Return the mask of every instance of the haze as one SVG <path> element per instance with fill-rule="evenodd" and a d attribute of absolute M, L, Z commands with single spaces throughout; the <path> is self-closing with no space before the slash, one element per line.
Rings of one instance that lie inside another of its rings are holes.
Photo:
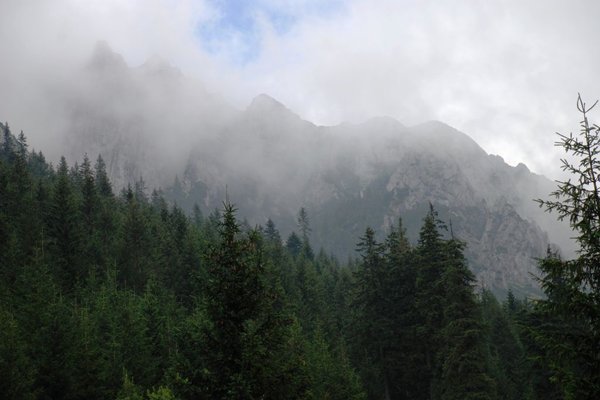
<path fill-rule="evenodd" d="M 243 109 L 255 95 L 267 92 L 304 118 L 318 124 L 334 125 L 344 121 L 357 122 L 385 114 L 409 125 L 433 119 L 440 120 L 470 135 L 489 153 L 500 154 L 509 164 L 525 163 L 534 171 L 552 177 L 558 176 L 558 151 L 552 147 L 555 131 L 568 132 L 578 129 L 575 102 L 578 91 L 591 103 L 600 95 L 600 85 L 594 73 L 600 57 L 595 44 L 600 3 L 593 1 L 475 1 L 453 2 L 391 1 L 255 1 L 250 5 L 243 1 L 159 0 L 141 1 L 3 0 L 0 6 L 0 117 L 17 130 L 25 129 L 31 144 L 56 158 L 61 151 L 59 136 L 65 124 L 57 97 L 65 96 L 63 87 L 77 87 L 77 72 L 87 63 L 98 40 L 104 40 L 134 68 L 157 54 L 228 102 Z"/>

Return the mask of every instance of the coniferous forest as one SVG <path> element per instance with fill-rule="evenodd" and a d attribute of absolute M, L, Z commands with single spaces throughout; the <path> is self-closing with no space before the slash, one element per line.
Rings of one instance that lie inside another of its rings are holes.
<path fill-rule="evenodd" d="M 283 239 L 274 221 L 268 220 L 263 226 L 248 226 L 236 212 L 235 199 L 225 199 L 222 208 L 204 216 L 197 206 L 191 216 L 166 200 L 158 189 L 150 193 L 141 180 L 117 192 L 111 184 L 102 157 L 69 166 L 63 157 L 57 167 L 47 163 L 42 153 L 30 151 L 24 134 L 13 135 L 7 123 L 1 125 L 0 182 L 0 397 L 6 399 L 597 399 L 599 393 L 600 341 L 598 286 L 600 202 L 596 188 L 600 129 L 584 120 L 580 136 L 562 136 L 563 146 L 583 160 L 579 165 L 567 165 L 578 179 L 560 185 L 552 200 L 540 203 L 573 223 L 582 249 L 577 260 L 565 261 L 552 249 L 540 263 L 540 282 L 546 296 L 540 299 L 496 298 L 491 292 L 477 285 L 464 256 L 465 243 L 453 235 L 451 221 L 441 221 L 432 205 L 423 217 L 418 241 L 411 244 L 399 219 L 388 232 L 376 232 L 367 226 L 357 242 L 357 258 L 341 262 L 310 241 L 310 215 L 299 209 L 297 231 Z M 584 117 L 588 109 L 580 102 Z"/>

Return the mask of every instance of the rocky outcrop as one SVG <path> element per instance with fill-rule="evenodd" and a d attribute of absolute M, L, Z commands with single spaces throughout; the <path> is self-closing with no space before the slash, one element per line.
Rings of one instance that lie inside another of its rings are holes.
<path fill-rule="evenodd" d="M 555 218 L 539 209 L 531 199 L 547 196 L 554 184 L 547 179 L 532 173 L 523 165 L 509 166 L 498 156 L 489 155 L 465 134 L 441 122 L 433 121 L 409 128 L 389 117 L 374 118 L 364 123 L 322 127 L 303 120 L 283 104 L 265 94 L 254 99 L 246 110 L 236 110 L 160 58 L 153 58 L 138 68 L 129 68 L 122 58 L 101 43 L 77 81 L 81 82 L 64 100 L 68 123 L 67 152 L 79 158 L 85 151 L 92 159 L 101 152 L 118 187 L 142 176 L 149 187 L 170 187 L 176 174 L 180 179 L 180 186 L 167 191 L 178 204 L 188 208 L 197 202 L 207 213 L 221 206 L 226 192 L 251 224 L 261 224 L 271 217 L 285 236 L 295 228 L 295 217 L 300 207 L 306 207 L 311 220 L 313 245 L 344 258 L 353 255 L 356 241 L 368 225 L 383 233 L 401 217 L 412 240 L 416 240 L 421 221 L 431 203 L 452 227 L 454 234 L 467 242 L 467 254 L 471 267 L 481 283 L 497 291 L 511 288 L 524 293 L 535 293 L 536 258 L 543 256 L 549 243 L 557 243 L 568 252 L 572 251 L 568 227 L 555 222 Z"/>

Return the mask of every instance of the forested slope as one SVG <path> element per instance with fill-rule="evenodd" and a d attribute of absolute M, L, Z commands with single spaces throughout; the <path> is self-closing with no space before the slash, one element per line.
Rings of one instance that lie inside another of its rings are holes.
<path fill-rule="evenodd" d="M 176 205 L 168 204 L 157 190 L 148 196 L 142 181 L 114 194 L 102 158 L 69 166 L 63 158 L 57 167 L 47 164 L 42 153 L 29 152 L 25 135 L 13 136 L 7 125 L 1 125 L 0 172 L 0 391 L 3 398 L 70 399 L 220 399 L 380 399 L 486 399 L 553 398 L 556 394 L 531 328 L 542 322 L 527 303 L 510 296 L 502 306 L 487 290 L 477 290 L 463 255 L 464 245 L 427 205 L 417 244 L 408 241 L 400 219 L 377 241 L 377 233 L 365 226 L 357 258 L 343 265 L 310 242 L 309 216 L 301 211 L 297 231 L 284 242 L 270 219 L 263 226 L 251 227 L 237 219 L 234 199 L 226 199 L 221 210 L 203 216 L 198 207 L 188 216 Z"/>

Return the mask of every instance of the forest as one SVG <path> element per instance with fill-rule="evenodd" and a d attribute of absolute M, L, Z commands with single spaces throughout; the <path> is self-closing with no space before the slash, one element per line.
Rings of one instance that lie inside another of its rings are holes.
<path fill-rule="evenodd" d="M 587 121 L 585 104 L 579 102 L 584 118 L 580 135 L 559 137 L 563 146 L 581 159 L 581 164 L 566 164 L 577 179 L 560 184 L 551 201 L 540 200 L 541 205 L 572 221 L 581 250 L 576 260 L 565 261 L 552 248 L 539 263 L 543 298 L 517 298 L 510 292 L 501 300 L 476 282 L 464 256 L 465 243 L 453 234 L 451 221 L 441 221 L 433 205 L 423 218 L 418 241 L 411 244 L 399 219 L 388 232 L 376 232 L 367 226 L 357 242 L 357 257 L 341 262 L 310 241 L 310 216 L 300 208 L 297 231 L 282 239 L 275 222 L 268 219 L 262 226 L 251 226 L 236 212 L 235 199 L 224 199 L 222 208 L 204 216 L 198 206 L 190 216 L 166 200 L 159 189 L 149 192 L 141 179 L 117 193 L 111 184 L 102 157 L 69 165 L 63 157 L 56 167 L 47 162 L 41 152 L 30 151 L 25 134 L 13 135 L 8 124 L 1 124 L 0 177 L 0 397 L 7 399 L 540 399 L 582 399 L 600 396 L 599 306 L 600 202 L 596 188 L 600 129 Z"/>

